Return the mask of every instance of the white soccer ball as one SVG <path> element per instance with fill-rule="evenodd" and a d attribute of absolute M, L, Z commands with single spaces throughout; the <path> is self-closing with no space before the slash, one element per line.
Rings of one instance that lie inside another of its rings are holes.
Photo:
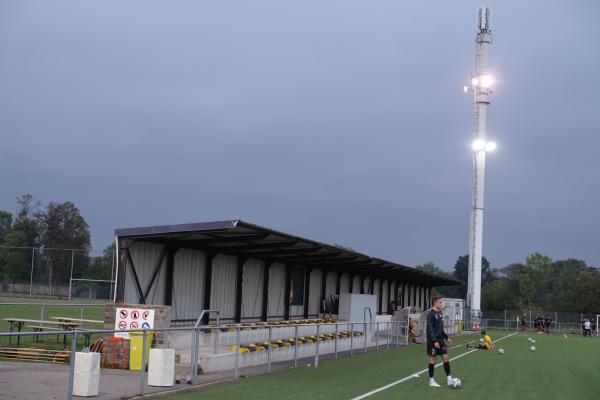
<path fill-rule="evenodd" d="M 531 343 L 534 344 L 536 343 L 536 341 L 532 339 Z"/>
<path fill-rule="evenodd" d="M 499 348 L 501 349 L 498 349 L 498 353 L 501 355 L 505 354 L 504 353 L 504 349 L 503 348 Z"/>
<path fill-rule="evenodd" d="M 460 379 L 458 378 L 453 378 L 452 381 L 452 387 L 455 388 L 460 388 L 462 387 L 462 383 Z"/>
<path fill-rule="evenodd" d="M 532 345 L 530 349 L 533 353 L 534 352 L 536 351 L 536 347 Z"/>

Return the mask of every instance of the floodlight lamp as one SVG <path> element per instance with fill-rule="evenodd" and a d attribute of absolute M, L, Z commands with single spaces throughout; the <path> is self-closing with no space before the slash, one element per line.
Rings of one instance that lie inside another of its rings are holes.
<path fill-rule="evenodd" d="M 493 83 L 493 79 L 491 75 L 482 75 L 480 78 L 480 83 L 481 87 L 486 88 L 491 88 Z"/>
<path fill-rule="evenodd" d="M 474 86 L 478 86 L 479 84 L 479 79 L 477 77 L 473 77 L 472 80 L 472 85 Z"/>
<path fill-rule="evenodd" d="M 467 86 L 463 86 L 463 89 L 465 93 L 467 93 L 469 89 L 469 87 Z"/>
<path fill-rule="evenodd" d="M 480 139 L 477 139 L 473 142 L 472 147 L 474 151 L 480 151 L 484 150 L 486 146 L 484 141 Z"/>
<path fill-rule="evenodd" d="M 485 144 L 485 151 L 490 152 L 494 151 L 496 149 L 497 145 L 495 142 L 489 142 Z"/>

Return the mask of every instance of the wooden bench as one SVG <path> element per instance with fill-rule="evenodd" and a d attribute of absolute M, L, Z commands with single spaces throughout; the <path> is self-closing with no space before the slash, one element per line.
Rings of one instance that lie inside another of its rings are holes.
<path fill-rule="evenodd" d="M 32 362 L 59 363 L 64 363 L 69 361 L 70 355 L 70 351 L 40 349 L 34 348 L 0 348 L 0 358 L 11 360 L 27 361 Z"/>
<path fill-rule="evenodd" d="M 61 328 L 51 327 L 39 325 L 28 325 L 27 328 L 31 328 L 35 332 L 43 332 L 44 330 L 49 331 L 62 331 L 62 329 Z M 42 340 L 38 340 L 38 338 L 43 335 L 35 335 L 34 337 L 34 341 L 38 342 L 39 341 L 44 341 Z M 57 343 L 59 340 L 60 335 L 57 335 Z"/>

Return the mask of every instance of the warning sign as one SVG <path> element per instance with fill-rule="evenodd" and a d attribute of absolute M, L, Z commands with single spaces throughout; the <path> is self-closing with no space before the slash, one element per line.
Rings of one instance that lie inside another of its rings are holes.
<path fill-rule="evenodd" d="M 116 311 L 115 326 L 114 330 L 122 331 L 138 329 L 153 329 L 154 325 L 154 310 L 127 308 L 117 308 Z M 113 336 L 129 339 L 129 332 L 116 332 Z"/>

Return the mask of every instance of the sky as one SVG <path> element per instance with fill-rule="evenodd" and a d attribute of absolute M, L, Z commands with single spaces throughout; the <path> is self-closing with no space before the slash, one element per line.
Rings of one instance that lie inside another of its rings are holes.
<path fill-rule="evenodd" d="M 462 91 L 474 68 L 477 1 L 306 0 L 196 1 L 43 1 L 3 0 L 0 4 L 0 210 L 17 211 L 16 196 L 29 192 L 43 203 L 73 201 L 90 226 L 93 247 L 100 250 L 112 242 L 114 228 L 238 219 L 318 241 L 348 246 L 369 255 L 412 266 L 430 261 L 445 270 L 451 269 L 459 256 L 468 254 L 473 125 L 473 96 Z M 490 1 L 493 43 L 490 49 L 490 68 L 496 80 L 488 112 L 487 136 L 499 146 L 487 156 L 483 254 L 495 268 L 522 261 L 535 251 L 556 259 L 577 258 L 600 267 L 598 208 L 600 201 L 600 109 L 597 91 L 600 86 L 599 1 Z"/>

